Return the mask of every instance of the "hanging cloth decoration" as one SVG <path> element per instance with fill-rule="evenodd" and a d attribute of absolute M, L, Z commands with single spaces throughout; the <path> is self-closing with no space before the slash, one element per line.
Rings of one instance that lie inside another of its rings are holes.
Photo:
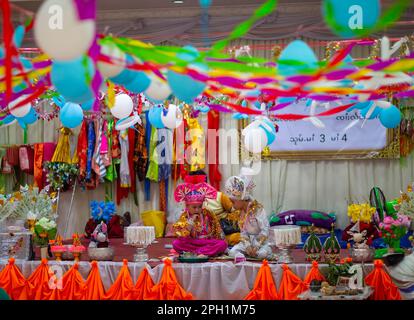
<path fill-rule="evenodd" d="M 267 260 L 264 260 L 262 265 L 257 275 L 253 289 L 249 293 L 243 300 L 278 300 L 279 298 L 277 292 L 276 286 L 274 282 L 272 274 L 269 266 Z"/>
<path fill-rule="evenodd" d="M 204 137 L 204 133 L 203 129 L 199 123 L 197 118 L 190 118 L 187 120 L 189 129 L 191 132 L 191 141 L 189 147 L 191 151 L 191 155 L 188 162 L 190 166 L 189 171 L 195 171 L 200 170 L 205 168 L 205 150 Z"/>
<path fill-rule="evenodd" d="M 158 155 L 156 147 L 157 146 L 158 138 L 157 128 L 153 127 L 151 129 L 151 135 L 149 151 L 150 160 L 148 169 L 146 177 L 148 179 L 155 182 L 158 182 L 159 172 L 158 159 Z"/>
<path fill-rule="evenodd" d="M 62 290 L 61 295 L 62 300 L 81 300 L 84 294 L 85 286 L 84 280 L 81 275 L 79 271 L 79 264 L 75 263 L 64 275 L 62 280 L 63 286 Z"/>
<path fill-rule="evenodd" d="M 68 128 L 64 127 L 60 129 L 60 133 L 57 146 L 54 154 L 51 161 L 54 162 L 58 162 L 71 164 L 72 162 L 70 154 L 70 144 L 69 139 L 70 135 L 73 135 L 72 131 Z"/>
<path fill-rule="evenodd" d="M 107 180 L 111 182 L 117 177 L 116 173 L 115 164 L 118 160 L 118 156 L 119 146 L 117 136 L 117 134 L 114 134 L 115 130 L 113 130 L 114 124 L 114 120 L 111 118 L 107 123 L 107 129 L 108 143 L 109 153 L 110 163 L 108 167 L 107 168 L 106 180 Z"/>
<path fill-rule="evenodd" d="M 88 134 L 87 138 L 88 138 L 87 158 L 86 175 L 86 179 L 89 183 L 93 179 L 92 172 L 92 168 L 93 154 L 95 147 L 95 143 L 96 139 L 95 134 L 95 126 L 93 121 L 88 122 Z"/>
<path fill-rule="evenodd" d="M 143 181 L 145 179 L 148 160 L 148 154 L 145 141 L 145 129 L 141 124 L 135 124 L 136 134 L 135 145 L 134 158 L 134 162 L 135 170 L 137 174 L 139 181 Z"/>
<path fill-rule="evenodd" d="M 107 292 L 104 298 L 106 300 L 133 300 L 134 287 L 133 283 L 128 267 L 128 262 L 125 258 L 123 261 L 123 265 L 121 268 L 117 278 Z"/>
<path fill-rule="evenodd" d="M 145 132 L 145 143 L 147 152 L 149 152 L 148 157 L 149 159 L 151 155 L 149 148 L 150 150 L 150 144 L 152 131 L 152 127 L 150 122 L 149 119 L 149 111 L 145 111 L 145 116 L 146 122 L 145 120 L 146 125 Z M 150 194 L 151 184 L 150 180 L 146 177 L 145 179 L 144 186 L 145 201 L 150 201 Z M 145 172 L 148 172 L 150 162 L 148 158 L 147 162 L 147 166 Z"/>
<path fill-rule="evenodd" d="M 136 185 L 136 175 L 135 168 L 133 160 L 134 159 L 136 131 L 133 129 L 129 129 L 128 132 L 129 149 L 128 154 L 128 162 L 131 180 L 131 185 L 129 189 L 129 190 L 133 195 L 135 205 L 139 206 L 138 205 L 138 197 Z"/>
<path fill-rule="evenodd" d="M 50 295 L 50 288 L 49 283 L 51 276 L 49 272 L 48 259 L 42 259 L 41 263 L 36 269 L 30 276 L 27 281 L 29 288 L 29 293 L 28 298 L 32 300 L 43 300 L 45 296 Z"/>
<path fill-rule="evenodd" d="M 374 289 L 374 293 L 370 297 L 371 300 L 401 300 L 400 292 L 397 286 L 392 282 L 391 278 L 388 274 L 384 269 L 384 263 L 380 260 L 374 260 L 374 269 L 371 273 L 367 275 L 365 279 L 365 283 L 370 286 Z"/>
<path fill-rule="evenodd" d="M 27 295 L 26 280 L 20 270 L 15 264 L 15 258 L 10 258 L 7 265 L 5 267 L 0 273 L 0 287 L 5 290 L 12 300 L 18 300 L 16 299 L 27 300 Z"/>
<path fill-rule="evenodd" d="M 101 155 L 102 142 L 103 138 L 103 127 L 104 123 L 99 120 L 96 123 L 96 144 L 94 153 L 92 166 L 100 182 L 103 182 L 103 180 L 106 175 L 106 168 L 103 159 Z M 107 151 L 107 139 L 106 141 L 106 153 Z"/>
<path fill-rule="evenodd" d="M 144 267 L 137 280 L 134 290 L 134 294 L 133 299 L 136 300 L 148 300 L 152 289 L 154 287 L 154 283 L 146 267 Z"/>
<path fill-rule="evenodd" d="M 318 262 L 316 261 L 312 261 L 312 267 L 311 269 L 306 276 L 303 282 L 306 286 L 307 287 L 309 287 L 311 282 L 314 280 L 321 281 L 326 281 L 325 277 L 323 275 L 320 271 L 318 266 Z"/>
<path fill-rule="evenodd" d="M 129 188 L 131 185 L 131 180 L 129 167 L 128 160 L 129 145 L 128 136 L 128 130 L 124 130 L 126 131 L 121 131 L 119 134 L 119 139 L 121 147 L 121 153 L 120 174 L 120 186 L 123 188 Z"/>
<path fill-rule="evenodd" d="M 279 296 L 281 300 L 298 300 L 298 295 L 305 291 L 306 287 L 300 278 L 291 271 L 289 267 L 285 264 L 282 265 L 283 272 L 280 286 L 279 291 Z"/>
<path fill-rule="evenodd" d="M 172 266 L 172 261 L 168 258 L 164 260 L 164 267 L 162 275 L 159 283 L 152 288 L 151 293 L 148 299 L 155 300 L 193 300 L 193 297 L 191 293 L 187 293 L 179 284 Z"/>
<path fill-rule="evenodd" d="M 209 158 L 209 182 L 216 190 L 220 190 L 220 185 L 222 178 L 222 176 L 219 170 L 219 139 L 218 135 L 214 135 L 214 141 L 209 140 L 207 141 L 208 145 L 207 149 Z M 208 114 L 208 132 L 212 132 L 209 130 L 215 130 L 216 134 L 218 132 L 220 119 L 219 112 L 212 110 Z M 215 145 L 215 151 L 213 159 L 210 159 L 210 152 L 211 152 L 209 144 Z"/>
<path fill-rule="evenodd" d="M 84 180 L 86 176 L 87 162 L 88 139 L 87 137 L 88 135 L 87 125 L 86 121 L 83 121 L 82 124 L 78 137 L 77 152 L 78 156 L 79 172 L 79 176 L 80 180 Z"/>
<path fill-rule="evenodd" d="M 83 300 L 103 300 L 105 295 L 105 291 L 101 278 L 99 270 L 97 261 L 92 261 L 91 264 L 91 269 L 88 276 L 87 280 L 85 282 L 85 289 L 83 297 L 82 301 Z"/>
<path fill-rule="evenodd" d="M 43 164 L 50 161 L 55 153 L 56 145 L 55 143 L 50 142 L 48 143 L 40 143 L 34 145 L 34 183 L 40 190 L 43 189 L 47 181 L 47 177 L 43 169 Z"/>

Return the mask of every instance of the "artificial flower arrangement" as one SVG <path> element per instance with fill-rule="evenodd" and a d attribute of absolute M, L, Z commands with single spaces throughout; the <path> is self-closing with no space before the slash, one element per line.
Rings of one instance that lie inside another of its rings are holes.
<path fill-rule="evenodd" d="M 5 219 L 14 220 L 31 220 L 32 222 L 43 218 L 51 219 L 53 220 L 57 218 L 56 212 L 57 206 L 57 201 L 56 194 L 54 193 L 49 194 L 47 189 L 39 190 L 39 188 L 26 185 L 27 186 L 21 186 L 19 191 L 13 193 L 5 196 L 1 196 L 0 201 L 0 225 Z M 33 224 L 28 226 L 33 230 Z"/>
<path fill-rule="evenodd" d="M 44 168 L 47 173 L 47 180 L 51 188 L 55 191 L 64 191 L 70 188 L 70 187 L 75 181 L 79 173 L 79 169 L 77 164 L 66 163 L 62 162 L 45 162 Z"/>
<path fill-rule="evenodd" d="M 401 192 L 401 196 L 398 200 L 398 212 L 405 215 L 410 217 L 413 221 L 414 217 L 414 193 L 412 185 L 409 185 L 406 192 Z"/>
<path fill-rule="evenodd" d="M 100 201 L 102 202 L 95 201 L 91 201 L 90 204 L 91 216 L 94 221 L 99 222 L 103 221 L 107 224 L 109 222 L 116 211 L 116 208 L 114 202 L 110 202 Z"/>
<path fill-rule="evenodd" d="M 34 234 L 34 242 L 40 246 L 41 247 L 47 247 L 49 243 L 50 240 L 55 239 L 57 231 L 57 227 L 56 222 L 52 220 L 45 217 L 44 217 L 37 221 L 34 228 L 35 233 Z"/>
<path fill-rule="evenodd" d="M 371 206 L 369 203 L 363 203 L 361 204 L 352 204 L 348 206 L 348 217 L 349 215 L 351 221 L 354 222 L 358 222 L 358 221 L 362 222 L 369 223 L 371 222 L 372 218 L 376 211 L 376 208 Z"/>
<path fill-rule="evenodd" d="M 399 213 L 397 213 L 392 215 L 386 216 L 379 226 L 380 228 L 380 235 L 388 246 L 388 248 L 380 249 L 376 250 L 376 258 L 382 257 L 384 255 L 388 253 L 404 253 L 404 250 L 400 248 L 400 241 L 403 236 L 407 233 L 411 223 L 411 219 L 406 215 Z"/>

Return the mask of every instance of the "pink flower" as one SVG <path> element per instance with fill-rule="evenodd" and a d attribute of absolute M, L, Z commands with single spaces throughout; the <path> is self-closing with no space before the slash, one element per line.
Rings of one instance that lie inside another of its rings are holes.
<path fill-rule="evenodd" d="M 388 216 L 387 215 L 384 219 L 384 223 L 387 224 L 391 224 L 395 221 L 394 220 L 392 217 Z"/>

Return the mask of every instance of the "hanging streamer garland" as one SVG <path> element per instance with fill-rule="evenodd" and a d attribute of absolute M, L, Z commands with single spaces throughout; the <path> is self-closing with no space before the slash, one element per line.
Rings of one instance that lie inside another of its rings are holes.
<path fill-rule="evenodd" d="M 99 54 L 99 46 L 114 44 L 125 53 L 138 59 L 126 67 L 130 70 L 151 72 L 162 78 L 164 77 L 160 70 L 170 70 L 209 84 L 204 93 L 212 98 L 221 95 L 237 100 L 240 95 L 240 90 L 250 90 L 258 88 L 265 103 L 280 97 L 297 97 L 301 99 L 309 98 L 320 101 L 333 101 L 349 95 L 370 95 L 372 99 L 384 98 L 393 93 L 397 98 L 414 97 L 414 87 L 410 84 L 390 86 L 382 86 L 378 88 L 364 88 L 350 87 L 340 82 L 345 79 L 355 81 L 368 80 L 376 76 L 373 72 L 386 72 L 382 75 L 383 79 L 399 72 L 414 72 L 414 53 L 398 59 L 390 59 L 386 61 L 377 61 L 371 58 L 347 63 L 349 68 L 337 70 L 354 46 L 367 41 L 352 41 L 342 49 L 338 43 L 329 46 L 326 54 L 329 59 L 320 62 L 311 67 L 304 68 L 303 62 L 292 60 L 277 60 L 278 65 L 300 67 L 295 76 L 284 76 L 279 74 L 277 65 L 264 59 L 235 53 L 232 57 L 222 51 L 231 41 L 245 35 L 257 21 L 274 11 L 278 1 L 268 0 L 247 20 L 236 27 L 228 37 L 215 43 L 210 50 L 202 52 L 192 62 L 181 59 L 179 54 L 185 53 L 186 49 L 169 46 L 156 46 L 136 40 L 99 35 L 89 53 L 94 60 L 104 61 L 111 64 L 116 62 Z M 13 107 L 17 108 L 42 95 L 50 85 L 50 62 L 44 54 L 32 59 L 33 70 L 25 73 L 30 80 L 36 79 L 32 87 L 25 91 L 28 96 Z M 208 103 L 212 109 L 223 112 L 235 112 L 247 115 L 257 115 L 272 111 L 279 111 L 289 104 L 275 104 L 268 110 L 259 110 L 252 107 L 246 107 L 230 100 L 226 100 L 221 103 Z M 396 21 L 407 6 L 407 0 L 400 0 L 387 11 L 377 26 L 387 26 Z M 6 89 L 6 94 L 0 93 L 0 103 L 7 100 L 10 80 L 7 76 L 10 71 L 7 62 L 11 55 L 5 55 L 6 77 L 0 78 L 0 92 Z M 99 72 L 92 76 L 87 73 L 86 80 L 92 84 L 95 93 L 99 80 Z M 108 92 L 108 105 L 111 106 L 114 98 L 114 88 L 110 82 Z M 10 74 L 13 85 L 23 81 L 22 74 Z M 278 115 L 280 119 L 286 118 L 297 120 L 307 118 L 302 115 Z M 328 80 L 335 81 L 335 85 L 315 86 L 315 82 Z M 410 48 L 412 38 L 401 47 L 402 52 L 407 53 Z M 203 63 L 208 69 L 194 68 L 193 63 Z M 274 57 L 279 56 L 281 48 L 276 46 L 273 51 Z M 7 6 L 3 0 L 4 17 L 8 19 Z M 12 101 L 23 94 L 24 89 L 16 95 L 11 93 Z M 246 100 L 254 101 L 259 98 L 246 95 Z M 49 116 L 40 112 L 40 118 L 50 118 L 53 114 Z M 287 87 L 283 85 L 287 81 L 294 85 Z M 342 108 L 335 108 L 335 112 L 340 112 Z M 13 48 L 9 48 L 9 53 L 14 53 Z M 3 32 L 7 33 L 10 29 L 4 28 Z M 334 49 L 337 53 L 331 58 Z M 232 50 L 240 52 L 243 48 Z M 324 112 L 318 116 L 325 116 Z M 7 27 L 6 21 L 2 24 Z"/>
<path fill-rule="evenodd" d="M 32 105 L 33 108 L 36 112 L 38 117 L 43 120 L 50 121 L 58 117 L 60 109 L 55 103 L 46 99 L 44 100 L 37 99 L 33 100 Z M 45 110 L 45 105 L 49 105 L 52 110 L 50 111 L 49 112 Z"/>

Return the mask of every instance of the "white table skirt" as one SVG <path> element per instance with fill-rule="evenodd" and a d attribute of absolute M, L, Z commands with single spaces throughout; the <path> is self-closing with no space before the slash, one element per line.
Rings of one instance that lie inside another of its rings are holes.
<path fill-rule="evenodd" d="M 258 263 L 246 262 L 238 264 L 231 262 L 209 262 L 205 263 L 183 263 L 173 264 L 173 268 L 180 284 L 187 292 L 191 292 L 197 300 L 240 300 L 244 298 L 253 287 L 258 271 L 262 265 Z M 123 262 L 98 262 L 99 270 L 105 289 L 108 290 L 117 277 Z M 133 281 L 135 284 L 143 268 L 147 267 L 154 283 L 158 283 L 161 277 L 164 266 L 164 263 L 152 268 L 145 263 L 141 263 L 129 262 L 128 265 Z M 38 266 L 41 261 L 30 261 L 16 260 L 15 264 L 19 267 L 25 277 L 29 277 Z M 313 265 L 310 264 L 289 264 L 290 269 L 303 280 Z M 280 264 L 269 264 L 277 287 L 278 289 L 282 274 L 282 269 Z M 90 270 L 90 262 L 81 261 L 79 264 L 79 270 L 84 279 L 86 279 Z M 49 261 L 49 266 L 61 265 L 64 273 L 73 265 L 73 261 L 65 261 L 59 262 L 53 261 Z M 373 268 L 373 264 L 365 264 L 364 269 L 365 275 L 369 273 Z M 5 260 L 0 260 L 0 270 L 2 270 L 7 263 Z M 321 269 L 326 268 L 327 264 L 320 264 Z"/>

